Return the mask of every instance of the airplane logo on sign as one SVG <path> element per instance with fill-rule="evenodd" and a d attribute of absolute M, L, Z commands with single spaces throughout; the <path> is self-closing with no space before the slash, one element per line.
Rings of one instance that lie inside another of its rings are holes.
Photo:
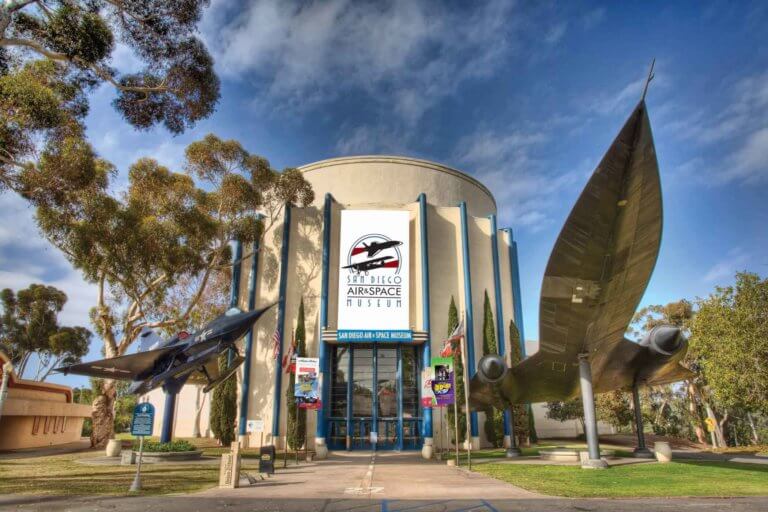
<path fill-rule="evenodd" d="M 341 268 L 350 270 L 353 273 L 359 274 L 363 273 L 367 275 L 370 272 L 377 269 L 394 269 L 396 274 L 400 272 L 400 265 L 401 255 L 399 246 L 403 245 L 403 242 L 391 239 L 385 235 L 377 234 L 367 234 L 360 238 L 352 244 L 347 257 L 347 265 Z"/>

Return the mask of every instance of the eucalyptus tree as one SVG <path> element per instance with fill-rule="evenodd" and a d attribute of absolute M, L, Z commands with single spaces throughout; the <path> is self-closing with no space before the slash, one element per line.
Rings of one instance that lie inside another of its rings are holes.
<path fill-rule="evenodd" d="M 128 123 L 141 130 L 161 124 L 176 135 L 212 113 L 218 100 L 220 85 L 213 68 L 213 60 L 195 33 L 207 0 L 5 0 L 0 3 L 0 188 L 9 188 L 32 200 L 56 192 L 64 201 L 67 191 L 87 186 L 100 178 L 91 165 L 80 165 L 94 158 L 93 151 L 87 142 L 83 122 L 89 107 L 88 94 L 101 85 L 113 88 L 116 94 L 112 105 Z M 112 57 L 118 45 L 142 65 L 137 73 L 116 67 Z M 55 174 L 35 162 L 42 158 L 69 158 L 72 164 Z"/>
<path fill-rule="evenodd" d="M 753 441 L 757 442 L 759 437 L 752 414 L 768 414 L 768 281 L 753 273 L 737 273 L 734 286 L 718 287 L 708 298 L 698 300 L 698 311 L 692 323 L 690 345 L 698 356 L 698 363 L 715 398 L 727 408 L 745 410 L 752 430 Z"/>
<path fill-rule="evenodd" d="M 32 379 L 41 381 L 46 379 L 54 368 L 60 365 L 78 363 L 87 352 L 92 333 L 84 327 L 67 327 L 59 325 L 58 316 L 67 301 L 67 295 L 56 287 L 39 284 L 34 284 L 15 293 L 12 289 L 3 289 L 0 293 L 0 304 L 2 311 L 0 318 L 0 342 L 5 348 L 18 375 L 23 377 L 34 355 L 37 360 L 37 366 Z"/>
<path fill-rule="evenodd" d="M 96 160 L 92 164 L 100 170 L 99 178 L 86 187 L 70 192 L 66 201 L 43 197 L 38 200 L 37 221 L 42 232 L 97 289 L 91 321 L 102 341 L 105 357 L 122 356 L 145 328 L 170 330 L 187 327 L 196 307 L 203 301 L 213 275 L 231 264 L 230 241 L 236 239 L 249 245 L 270 229 L 287 203 L 307 206 L 315 199 L 311 187 L 297 169 L 274 170 L 266 159 L 250 154 L 237 142 L 209 135 L 187 147 L 184 173 L 173 172 L 150 158 L 141 158 L 129 168 L 127 189 L 121 194 L 112 193 L 109 182 L 112 175 L 110 164 Z M 105 380 L 94 400 L 92 445 L 101 447 L 113 434 L 114 382 Z M 183 296 L 184 304 L 180 304 L 176 286 L 184 282 L 193 282 L 197 288 Z M 67 165 L 65 161 L 40 162 L 45 166 Z"/>

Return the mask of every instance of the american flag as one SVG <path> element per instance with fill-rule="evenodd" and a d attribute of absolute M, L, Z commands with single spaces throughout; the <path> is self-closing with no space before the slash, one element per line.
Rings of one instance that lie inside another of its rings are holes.
<path fill-rule="evenodd" d="M 443 341 L 443 347 L 440 353 L 440 357 L 448 357 L 452 356 L 455 346 L 461 339 L 464 335 L 464 319 L 462 318 L 455 329 L 447 339 Z"/>
<path fill-rule="evenodd" d="M 283 356 L 282 367 L 285 369 L 286 373 L 293 373 L 293 361 L 292 361 L 296 354 L 296 349 L 295 330 L 292 334 L 292 340 L 287 354 Z"/>
<path fill-rule="evenodd" d="M 281 342 L 281 337 L 279 329 L 275 329 L 272 339 L 273 341 L 273 357 L 276 361 L 279 357 L 280 348 Z"/>

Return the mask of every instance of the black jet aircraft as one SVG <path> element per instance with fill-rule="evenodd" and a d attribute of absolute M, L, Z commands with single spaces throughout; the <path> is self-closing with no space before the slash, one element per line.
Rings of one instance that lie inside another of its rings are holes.
<path fill-rule="evenodd" d="M 354 272 L 359 274 L 364 272 L 366 274 L 371 270 L 383 267 L 387 261 L 393 259 L 392 255 L 382 257 L 351 264 L 341 268 L 350 269 Z"/>
<path fill-rule="evenodd" d="M 556 241 L 543 278 L 540 302 L 539 351 L 510 369 L 499 356 L 485 356 L 478 364 L 477 372 L 469 385 L 471 408 L 483 409 L 491 405 L 504 409 L 514 404 L 567 400 L 582 393 L 586 414 L 592 394 L 620 389 L 637 391 L 638 385 L 658 385 L 683 380 L 691 373 L 679 363 L 687 351 L 687 340 L 676 326 L 655 327 L 638 343 L 628 340 L 625 334 L 648 284 L 659 253 L 662 227 L 662 200 L 658 165 L 646 105 L 642 98 L 595 170 L 573 208 Z"/>
<path fill-rule="evenodd" d="M 372 258 L 381 251 L 385 249 L 402 245 L 402 242 L 398 241 L 386 241 L 384 242 L 373 242 L 369 245 L 365 243 L 362 243 L 367 253 L 367 258 Z"/>
<path fill-rule="evenodd" d="M 133 354 L 57 368 L 57 372 L 103 378 L 133 381 L 128 392 L 139 395 L 145 394 L 171 380 L 182 383 L 191 378 L 205 384 L 204 393 L 209 391 L 232 374 L 245 359 L 238 354 L 226 372 L 220 373 L 218 367 L 217 356 L 231 348 L 235 348 L 235 344 L 272 305 L 262 309 L 246 312 L 233 308 L 210 322 L 199 331 L 193 334 L 181 333 L 166 340 L 150 350 Z"/>

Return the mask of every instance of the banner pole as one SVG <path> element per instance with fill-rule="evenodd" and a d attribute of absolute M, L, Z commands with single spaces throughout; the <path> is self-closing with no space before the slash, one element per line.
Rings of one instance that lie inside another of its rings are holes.
<path fill-rule="evenodd" d="M 465 397 L 465 412 L 467 424 L 467 441 L 468 469 L 471 470 L 471 451 L 472 447 L 470 415 L 468 396 L 469 387 L 467 363 L 463 365 L 464 391 Z M 465 356 L 466 350 L 466 338 L 462 337 L 460 341 L 460 345 L 462 352 L 462 358 L 465 363 L 467 360 Z"/>

